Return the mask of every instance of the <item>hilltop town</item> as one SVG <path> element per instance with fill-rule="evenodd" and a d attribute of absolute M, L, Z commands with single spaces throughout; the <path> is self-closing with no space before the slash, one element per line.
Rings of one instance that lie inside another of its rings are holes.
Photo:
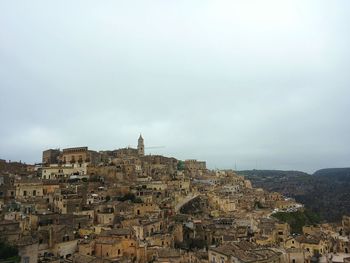
<path fill-rule="evenodd" d="M 254 188 L 249 180 L 232 170 L 208 170 L 205 161 L 176 159 L 159 155 L 146 155 L 144 140 L 140 134 L 136 148 L 130 147 L 105 151 L 94 151 L 86 147 L 43 150 L 41 164 L 30 165 L 0 160 L 0 218 L 1 246 L 6 248 L 10 258 L 3 262 L 22 262 L 26 263 L 45 262 L 51 263 L 68 262 L 84 263 L 111 262 L 191 262 L 195 263 L 258 262 L 264 263 L 341 262 L 350 263 L 350 217 L 344 215 L 341 223 L 327 223 L 302 226 L 301 233 L 295 233 L 289 224 L 278 219 L 275 214 L 304 212 L 304 205 L 275 192 L 269 192 L 261 188 Z"/>

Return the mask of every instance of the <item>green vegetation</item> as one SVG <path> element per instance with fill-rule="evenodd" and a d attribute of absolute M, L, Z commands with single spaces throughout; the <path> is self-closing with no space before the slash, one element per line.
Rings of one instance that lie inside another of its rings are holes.
<path fill-rule="evenodd" d="M 182 171 L 185 169 L 185 163 L 183 161 L 179 160 L 177 164 L 177 170 Z"/>
<path fill-rule="evenodd" d="M 0 260 L 15 262 L 20 262 L 20 258 L 18 255 L 18 249 L 15 247 L 3 242 L 4 241 L 0 241 Z"/>
<path fill-rule="evenodd" d="M 261 209 L 264 208 L 262 204 L 258 201 L 255 201 L 254 203 L 254 207 L 257 209 Z"/>
<path fill-rule="evenodd" d="M 129 200 L 134 203 L 142 203 L 142 200 L 138 197 L 137 197 L 132 193 L 128 193 L 123 196 L 119 197 L 117 197 L 118 202 L 119 201 L 123 201 L 122 202 Z"/>
<path fill-rule="evenodd" d="M 202 239 L 199 239 L 189 238 L 180 243 L 176 242 L 175 243 L 175 248 L 188 249 L 202 249 L 206 247 L 206 241 Z"/>
<path fill-rule="evenodd" d="M 306 225 L 314 225 L 320 223 L 320 217 L 316 214 L 310 211 L 306 210 L 305 211 L 289 212 L 279 212 L 271 215 L 274 217 L 283 222 L 285 222 L 289 224 L 291 228 L 291 232 L 293 233 L 297 233 L 301 234 L 302 232 L 302 227 Z"/>

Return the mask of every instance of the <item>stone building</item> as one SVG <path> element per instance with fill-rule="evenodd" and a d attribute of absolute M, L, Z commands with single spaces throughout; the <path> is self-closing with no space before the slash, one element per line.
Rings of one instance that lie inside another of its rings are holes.
<path fill-rule="evenodd" d="M 43 196 L 43 184 L 41 180 L 31 178 L 28 179 L 22 179 L 18 181 L 15 182 L 16 192 L 16 198 L 21 199 L 35 198 L 38 197 L 42 198 Z"/>
<path fill-rule="evenodd" d="M 54 208 L 56 212 L 63 214 L 68 214 L 81 211 L 82 207 L 83 201 L 82 197 L 78 195 L 78 194 L 71 190 L 63 189 L 56 189 L 54 195 Z"/>
<path fill-rule="evenodd" d="M 15 197 L 15 195 L 14 178 L 7 174 L 3 174 L 5 175 L 0 175 L 0 200 L 2 200 L 4 202 L 10 199 L 14 199 Z"/>
<path fill-rule="evenodd" d="M 60 153 L 61 153 L 59 149 L 50 149 L 43 151 L 42 158 L 42 163 L 45 165 L 58 164 L 59 160 Z"/>
<path fill-rule="evenodd" d="M 283 262 L 281 253 L 279 253 L 271 249 L 267 248 L 259 247 L 252 243 L 241 241 L 243 242 L 234 242 L 217 247 L 209 248 L 208 255 L 210 263 L 215 263 L 238 262 L 251 262 L 272 263 L 276 263 Z"/>
<path fill-rule="evenodd" d="M 138 150 L 134 148 L 128 147 L 124 148 L 122 148 L 115 151 L 115 153 L 113 157 L 119 158 L 132 157 L 137 157 L 138 155 Z"/>
<path fill-rule="evenodd" d="M 285 258 L 286 263 L 304 263 L 306 258 L 305 252 L 303 249 L 297 248 L 290 248 L 286 249 L 286 260 Z"/>
<path fill-rule="evenodd" d="M 97 256 L 112 259 L 121 259 L 122 257 L 130 259 L 134 259 L 138 258 L 138 244 L 134 234 L 132 230 L 127 228 L 118 228 L 120 229 L 115 229 L 104 231 L 102 231 L 95 241 L 92 252 L 90 248 L 84 244 L 84 246 L 81 250 L 85 253 L 92 253 Z"/>
<path fill-rule="evenodd" d="M 74 175 L 78 175 L 82 176 L 87 174 L 88 170 L 88 163 L 72 163 L 74 164 L 56 165 L 52 165 L 48 167 L 43 167 L 41 171 L 41 178 L 44 179 L 50 180 L 61 179 L 68 179 L 72 176 Z"/>
<path fill-rule="evenodd" d="M 144 138 L 143 140 L 141 133 L 138 139 L 138 145 L 137 147 L 139 156 L 144 156 L 145 152 L 144 145 Z"/>
<path fill-rule="evenodd" d="M 134 207 L 134 212 L 135 216 L 140 216 L 142 217 L 146 215 L 151 215 L 151 214 L 159 216 L 161 212 L 161 211 L 158 205 L 153 203 L 141 203 L 139 204 L 135 204 Z"/>
<path fill-rule="evenodd" d="M 63 149 L 61 154 L 60 157 L 60 162 L 64 164 L 70 163 L 72 164 L 79 163 L 77 164 L 89 163 L 93 165 L 95 165 L 99 163 L 101 158 L 99 153 L 95 151 L 89 150 L 88 147 L 76 147 L 72 148 L 69 148 Z"/>
<path fill-rule="evenodd" d="M 20 226 L 19 222 L 15 221 L 4 220 L 0 220 L 0 231 L 1 235 L 0 239 L 5 240 L 9 242 L 14 244 L 19 240 L 21 233 Z"/>
<path fill-rule="evenodd" d="M 37 232 L 39 237 L 39 254 L 43 254 L 49 252 L 60 258 L 65 259 L 71 258 L 74 253 L 76 252 L 77 248 L 77 243 L 78 241 L 76 237 L 76 232 L 73 226 L 69 224 L 65 225 L 59 224 L 40 226 Z"/>
<path fill-rule="evenodd" d="M 21 263 L 38 263 L 39 245 L 38 240 L 36 240 L 30 236 L 25 236 L 21 238 L 17 244 L 18 248 L 19 255 L 21 258 Z"/>
<path fill-rule="evenodd" d="M 323 255 L 329 252 L 329 246 L 327 240 L 321 235 L 302 235 L 295 237 L 291 237 L 286 240 L 284 246 L 286 248 L 299 248 L 303 249 L 306 253 L 306 257 L 311 257 L 315 255 Z"/>
<path fill-rule="evenodd" d="M 350 216 L 343 216 L 342 221 L 342 226 L 344 234 L 346 234 L 350 235 Z"/>
<path fill-rule="evenodd" d="M 204 161 L 199 161 L 191 159 L 192 160 L 185 160 L 184 165 L 185 165 L 185 169 L 190 171 L 205 170 L 206 170 L 206 162 Z"/>
<path fill-rule="evenodd" d="M 135 224 L 132 226 L 135 232 L 137 238 L 141 240 L 144 240 L 145 238 L 160 232 L 163 228 L 163 224 L 161 220 L 142 220 L 144 221 L 139 221 L 138 224 Z"/>

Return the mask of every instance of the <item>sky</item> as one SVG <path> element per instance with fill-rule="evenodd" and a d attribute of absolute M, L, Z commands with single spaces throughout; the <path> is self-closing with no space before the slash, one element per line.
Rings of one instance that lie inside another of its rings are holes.
<path fill-rule="evenodd" d="M 310 172 L 327 167 L 350 167 L 350 123 L 348 117 L 350 110 L 350 17 L 348 13 L 350 1 L 302 0 L 266 0 L 210 1 L 202 0 L 106 1 L 72 0 L 63 1 L 12 0 L 0 2 L 0 159 L 19 160 L 29 163 L 40 162 L 43 149 L 86 146 L 94 150 L 116 149 L 128 146 L 135 147 L 139 133 L 143 134 L 147 154 L 160 154 L 177 158 L 206 160 L 208 168 L 265 169 L 300 170 Z"/>

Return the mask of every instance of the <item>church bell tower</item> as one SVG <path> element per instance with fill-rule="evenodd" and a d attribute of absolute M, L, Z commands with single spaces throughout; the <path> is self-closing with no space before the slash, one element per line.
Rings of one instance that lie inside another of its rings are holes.
<path fill-rule="evenodd" d="M 138 153 L 140 156 L 144 156 L 144 138 L 143 140 L 141 133 L 138 139 L 138 143 L 137 150 L 138 148 Z"/>

